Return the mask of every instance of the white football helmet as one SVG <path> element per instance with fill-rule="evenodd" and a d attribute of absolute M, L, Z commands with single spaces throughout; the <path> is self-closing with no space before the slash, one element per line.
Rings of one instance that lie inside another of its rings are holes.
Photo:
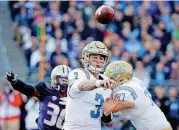
<path fill-rule="evenodd" d="M 107 66 L 107 67 L 104 73 L 104 75 L 115 81 L 119 84 L 121 85 L 122 84 L 131 80 L 133 76 L 133 68 L 128 62 L 124 61 L 115 61 L 111 63 Z"/>
<path fill-rule="evenodd" d="M 105 69 L 107 65 L 109 60 L 109 56 L 107 47 L 104 45 L 105 44 L 99 41 L 93 41 L 91 42 L 84 47 L 82 54 L 82 59 L 81 59 L 83 67 L 86 69 L 90 70 L 94 73 L 100 73 L 104 72 Z M 97 68 L 91 65 L 91 60 L 90 62 L 89 56 L 92 54 L 97 54 L 105 56 L 105 60 L 104 64 L 102 68 Z"/>
<path fill-rule="evenodd" d="M 67 91 L 68 83 L 68 76 L 71 70 L 71 68 L 65 65 L 59 65 L 57 66 L 52 70 L 51 75 L 51 83 L 54 89 L 63 93 L 65 93 Z"/>

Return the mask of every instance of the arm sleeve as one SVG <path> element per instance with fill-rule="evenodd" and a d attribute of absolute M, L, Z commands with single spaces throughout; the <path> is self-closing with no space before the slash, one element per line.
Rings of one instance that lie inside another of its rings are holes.
<path fill-rule="evenodd" d="M 76 97 L 76 96 L 81 94 L 79 93 L 82 93 L 82 91 L 80 91 L 79 87 L 79 83 L 84 80 L 89 79 L 90 79 L 89 74 L 86 73 L 88 72 L 81 70 L 83 69 L 75 69 L 71 72 L 70 73 L 68 77 L 69 81 L 69 86 L 68 95 L 72 98 Z"/>
<path fill-rule="evenodd" d="M 47 88 L 47 87 L 46 83 L 42 81 L 40 82 L 39 82 L 33 86 L 25 83 L 18 79 L 16 83 L 12 84 L 11 84 L 14 89 L 26 95 L 27 96 L 35 96 L 41 99 L 42 97 L 43 99 L 43 97 L 48 95 Z"/>
<path fill-rule="evenodd" d="M 35 90 L 33 86 L 26 84 L 22 81 L 18 79 L 16 83 L 12 84 L 11 84 L 14 89 L 26 95 L 27 96 L 34 96 Z"/>

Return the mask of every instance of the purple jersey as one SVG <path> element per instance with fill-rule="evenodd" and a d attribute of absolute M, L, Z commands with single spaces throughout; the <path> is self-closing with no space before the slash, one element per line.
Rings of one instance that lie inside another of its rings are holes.
<path fill-rule="evenodd" d="M 40 93 L 40 97 L 38 97 L 40 100 L 40 108 L 38 122 L 37 120 L 38 124 L 39 130 L 61 130 L 62 128 L 62 124 L 64 120 L 65 114 L 65 105 L 62 105 L 61 102 L 59 95 L 58 96 L 57 91 L 52 88 L 48 87 L 46 83 L 44 82 L 40 82 L 36 84 L 35 87 L 39 92 Z"/>

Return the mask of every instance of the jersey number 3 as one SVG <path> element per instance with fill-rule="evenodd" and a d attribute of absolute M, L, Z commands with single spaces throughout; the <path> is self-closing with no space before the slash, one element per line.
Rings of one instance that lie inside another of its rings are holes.
<path fill-rule="evenodd" d="M 103 95 L 96 93 L 95 100 L 96 101 L 100 103 L 97 105 L 95 105 L 96 110 L 92 110 L 90 113 L 91 117 L 94 118 L 98 118 L 100 115 L 100 111 L 102 106 L 104 102 L 104 100 Z"/>
<path fill-rule="evenodd" d="M 55 126 L 55 124 L 57 128 L 61 129 L 62 127 L 62 123 L 64 119 L 65 113 L 65 109 L 63 109 L 62 108 L 61 113 L 60 110 L 59 106 L 51 102 L 48 103 L 48 108 L 49 106 L 52 110 L 53 111 L 48 110 L 47 113 L 47 114 L 51 116 L 51 119 L 49 120 L 44 119 L 44 124 L 48 125 L 49 126 Z M 60 112 L 59 116 L 58 115 L 59 112 Z"/>

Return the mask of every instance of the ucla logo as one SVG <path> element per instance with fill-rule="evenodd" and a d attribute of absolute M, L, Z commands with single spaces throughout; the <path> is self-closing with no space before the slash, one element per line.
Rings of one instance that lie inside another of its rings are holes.
<path fill-rule="evenodd" d="M 99 54 L 103 54 L 103 51 L 101 50 L 98 51 Z"/>
<path fill-rule="evenodd" d="M 123 67 L 115 68 L 115 66 L 112 70 L 113 74 L 115 75 L 119 74 L 123 74 L 125 72 L 125 68 Z"/>

